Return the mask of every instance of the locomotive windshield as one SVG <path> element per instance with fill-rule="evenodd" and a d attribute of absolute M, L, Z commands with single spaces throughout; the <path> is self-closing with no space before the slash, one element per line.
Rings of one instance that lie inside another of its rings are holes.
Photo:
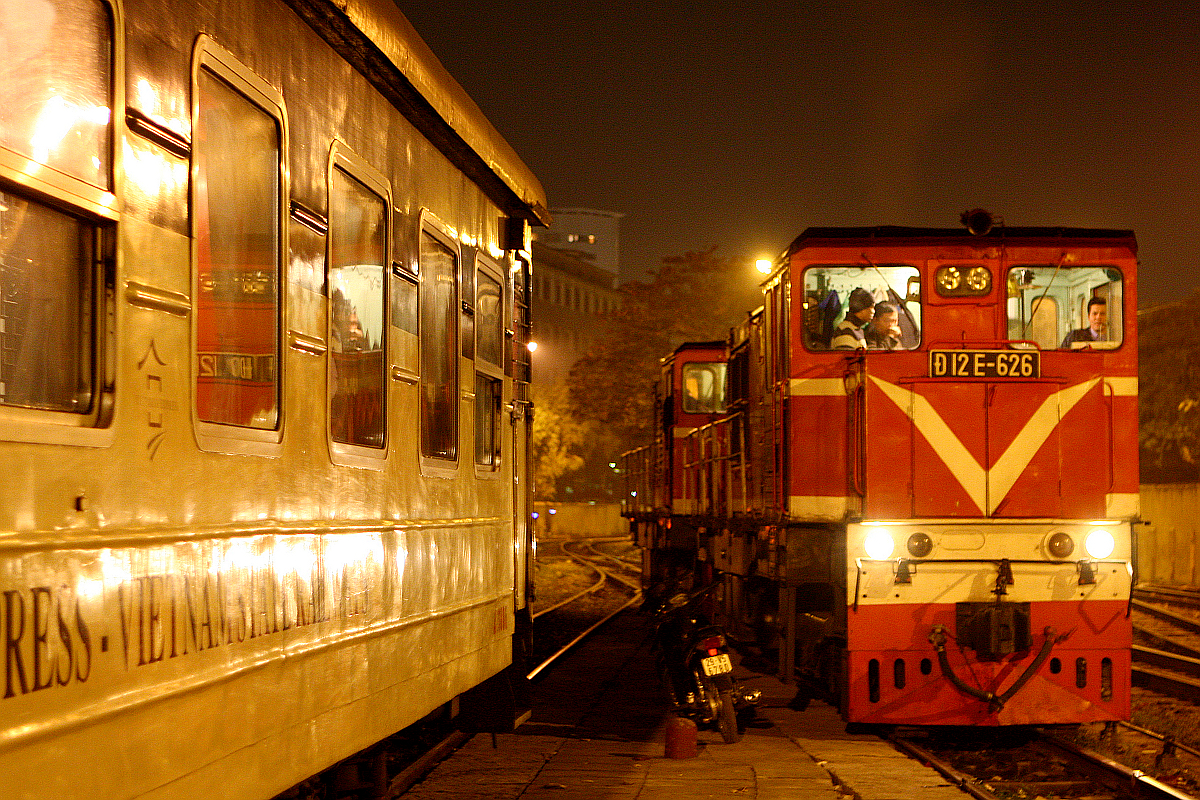
<path fill-rule="evenodd" d="M 1009 272 L 1007 282 L 1008 339 L 1035 343 L 1040 349 L 1112 349 L 1119 346 L 1123 337 L 1123 287 L 1120 271 L 1107 267 L 1070 267 L 1047 265 L 1016 266 Z"/>
<path fill-rule="evenodd" d="M 725 380 L 726 364 L 722 362 L 694 362 L 683 365 L 682 372 L 683 396 L 683 412 L 688 413 L 720 413 L 725 411 Z"/>
<path fill-rule="evenodd" d="M 823 266 L 810 268 L 804 272 L 803 324 L 805 345 L 811 350 L 863 349 L 885 351 L 909 350 L 918 347 L 922 338 L 919 269 L 908 265 L 855 266 Z"/>

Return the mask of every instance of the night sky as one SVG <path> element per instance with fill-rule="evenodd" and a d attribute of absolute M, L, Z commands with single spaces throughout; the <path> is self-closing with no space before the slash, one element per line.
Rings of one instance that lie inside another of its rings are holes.
<path fill-rule="evenodd" d="M 622 270 L 626 277 L 642 276 L 665 256 L 717 245 L 725 256 L 773 257 L 808 226 L 885 224 L 954 227 L 962 210 L 983 206 L 1008 224 L 1133 228 L 1142 262 L 1139 307 L 1185 298 L 1200 288 L 1200 5 L 1072 6 L 1057 0 L 1037 3 L 726 3 L 530 2 L 505 7 L 461 0 L 431 3 L 396 0 L 417 30 L 543 183 L 552 207 L 585 207 L 622 212 Z"/>

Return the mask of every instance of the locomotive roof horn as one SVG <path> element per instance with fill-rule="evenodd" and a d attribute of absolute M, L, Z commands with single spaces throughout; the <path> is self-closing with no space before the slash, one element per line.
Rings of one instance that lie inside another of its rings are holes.
<path fill-rule="evenodd" d="M 960 216 L 960 220 L 972 235 L 981 236 L 985 235 L 992 229 L 994 222 L 993 215 L 989 212 L 980 208 L 964 211 Z"/>

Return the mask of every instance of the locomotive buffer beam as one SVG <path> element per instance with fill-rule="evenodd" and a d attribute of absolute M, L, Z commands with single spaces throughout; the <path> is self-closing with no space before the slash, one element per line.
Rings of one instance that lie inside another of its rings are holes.
<path fill-rule="evenodd" d="M 1025 684 L 1041 666 L 1049 655 L 1053 646 L 1059 639 L 1056 629 L 1048 625 L 1044 631 L 1044 640 L 1036 657 L 1010 687 L 998 695 L 967 684 L 952 669 L 946 653 L 946 646 L 949 636 L 945 626 L 938 624 L 933 626 L 929 638 L 937 654 L 939 665 L 943 674 L 959 691 L 988 703 L 991 713 L 999 712 L 1004 706 Z M 980 605 L 995 606 L 989 603 Z"/>

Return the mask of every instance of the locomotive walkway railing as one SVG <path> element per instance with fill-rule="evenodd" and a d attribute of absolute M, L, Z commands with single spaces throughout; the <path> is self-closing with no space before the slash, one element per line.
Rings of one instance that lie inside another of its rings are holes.
<path fill-rule="evenodd" d="M 695 499 L 696 514 L 710 516 L 727 516 L 749 512 L 745 451 L 744 414 L 739 412 L 691 431 L 682 442 L 685 452 L 683 464 L 685 493 Z"/>

